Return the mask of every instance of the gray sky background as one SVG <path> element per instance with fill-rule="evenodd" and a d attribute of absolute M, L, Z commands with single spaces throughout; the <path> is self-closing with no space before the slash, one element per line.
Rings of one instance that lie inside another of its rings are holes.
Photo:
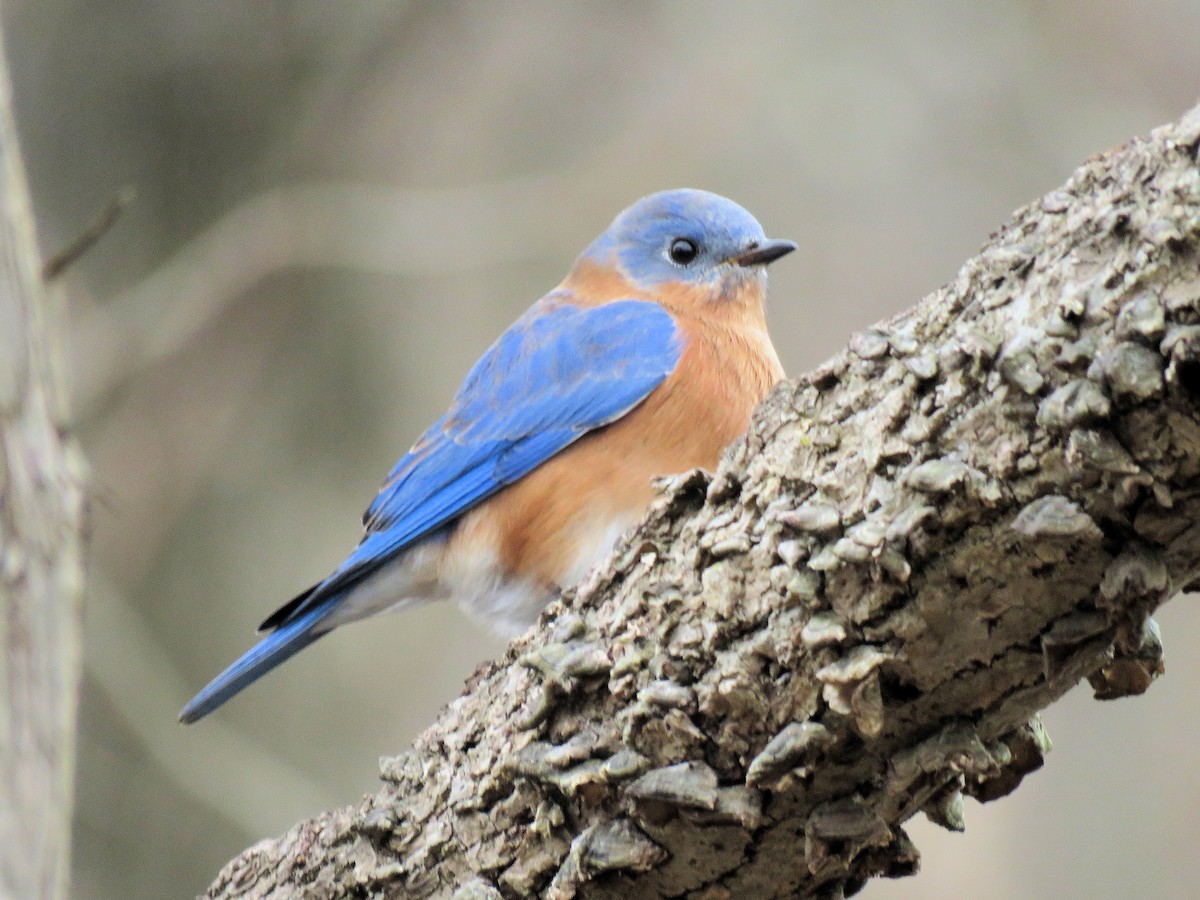
<path fill-rule="evenodd" d="M 3 0 L 21 132 L 45 251 L 65 246 L 119 189 L 136 187 L 136 200 L 105 240 L 68 273 L 76 424 L 95 470 L 95 529 L 80 740 L 73 896 L 87 900 L 191 896 L 245 845 L 376 788 L 377 756 L 403 749 L 499 643 L 454 609 L 432 607 L 338 631 L 196 727 L 180 729 L 174 715 L 192 692 L 249 645 L 261 617 L 335 565 L 358 538 L 358 517 L 392 463 L 442 410 L 473 360 L 514 317 L 561 278 L 577 253 L 631 200 L 661 187 L 698 186 L 729 195 L 801 250 L 772 269 L 771 327 L 786 369 L 797 374 L 836 352 L 851 335 L 945 283 L 1012 210 L 1060 184 L 1081 160 L 1178 116 L 1199 98 L 1200 5 L 1191 0 L 988 3 L 630 2 L 419 3 L 235 0 Z M 1016 795 L 985 809 L 969 803 L 965 836 L 913 823 L 925 870 L 917 879 L 869 885 L 864 897 L 1193 897 L 1200 872 L 1193 822 L 1199 805 L 1200 662 L 1184 658 L 1200 631 L 1189 597 L 1162 611 L 1169 674 L 1144 699 L 1099 705 L 1082 688 L 1044 717 L 1057 749 Z"/>

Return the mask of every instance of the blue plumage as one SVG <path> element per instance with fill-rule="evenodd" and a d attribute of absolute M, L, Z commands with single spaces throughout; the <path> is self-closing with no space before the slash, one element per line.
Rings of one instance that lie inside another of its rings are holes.
<path fill-rule="evenodd" d="M 537 303 L 497 340 L 470 372 L 448 411 L 396 465 L 364 516 L 365 534 L 360 544 L 329 577 L 269 617 L 263 627 L 276 629 L 221 674 L 182 710 L 180 721 L 194 722 L 325 633 L 322 624 L 355 585 L 414 544 L 438 534 L 468 510 L 538 466 L 588 432 L 616 420 L 638 404 L 674 370 L 682 352 L 682 341 L 672 316 L 655 303 L 623 299 L 590 309 L 570 305 L 569 296 L 552 294 Z"/>
<path fill-rule="evenodd" d="M 537 303 L 496 342 L 470 372 L 448 411 L 397 464 L 365 515 L 365 541 L 317 590 L 334 590 L 386 560 L 388 556 L 435 531 L 509 483 L 515 481 L 589 431 L 616 420 L 643 399 L 673 371 L 682 349 L 674 319 L 658 305 L 644 301 L 622 300 L 589 309 L 572 306 L 553 296 Z"/>
<path fill-rule="evenodd" d="M 302 615 L 292 619 L 264 638 L 211 682 L 186 705 L 179 715 L 180 722 L 187 724 L 194 722 L 213 711 L 253 682 L 291 657 L 326 633 L 316 626 L 332 612 L 337 597 L 330 597 L 319 605 L 309 609 Z"/>
<path fill-rule="evenodd" d="M 767 242 L 763 229 L 756 219 L 743 208 L 729 199 L 701 190 L 683 189 L 653 194 L 623 212 L 603 234 L 584 252 L 585 256 L 602 263 L 615 262 L 625 274 L 640 285 L 649 286 L 684 280 L 693 284 L 718 282 L 728 271 L 727 263 L 738 254 Z M 698 253 L 687 264 L 671 260 L 668 252 L 670 243 L 681 238 L 692 241 Z"/>
<path fill-rule="evenodd" d="M 581 256 L 562 286 L 538 302 L 493 344 L 468 375 L 449 409 L 396 464 L 363 518 L 365 532 L 360 543 L 329 577 L 280 607 L 262 623 L 267 635 L 183 708 L 181 721 L 194 722 L 334 627 L 403 603 L 446 596 L 504 628 L 526 628 L 557 588 L 579 577 L 645 509 L 653 476 L 697 465 L 714 466 L 722 449 L 744 429 L 753 408 L 783 372 L 764 333 L 765 266 L 797 248 L 789 241 L 767 240 L 755 217 L 725 197 L 685 188 L 653 194 L 628 207 Z M 575 451 L 571 464 L 534 471 L 586 434 L 629 414 L 672 375 L 672 384 L 622 428 L 609 429 Z M 465 514 L 470 527 L 456 528 Z"/>

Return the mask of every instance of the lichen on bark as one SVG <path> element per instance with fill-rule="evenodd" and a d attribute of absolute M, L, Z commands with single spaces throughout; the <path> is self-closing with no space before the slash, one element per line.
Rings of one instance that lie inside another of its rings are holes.
<path fill-rule="evenodd" d="M 855 337 L 847 349 L 813 373 L 778 386 L 715 474 L 687 473 L 666 479 L 644 523 L 499 660 L 485 665 L 411 750 L 383 762 L 384 787 L 359 805 L 323 814 L 247 851 L 222 871 L 209 896 L 283 896 L 303 884 L 305 896 L 782 898 L 850 894 L 871 877 L 911 874 L 919 858 L 902 824 L 919 811 L 948 828 L 961 829 L 963 794 L 991 801 L 1014 789 L 1050 746 L 1036 714 L 1086 677 L 1102 699 L 1142 692 L 1162 670 L 1161 647 L 1150 613 L 1200 573 L 1200 326 L 1200 106 L 1180 121 L 1087 161 L 1063 187 L 1017 212 L 949 284 L 909 310 Z"/>
<path fill-rule="evenodd" d="M 65 433 L 64 377 L 58 347 L 60 304 L 42 282 L 32 206 L 14 120 L 8 69 L 0 39 L 0 896 L 52 898 L 67 894 L 74 767 L 75 720 L 81 664 L 81 610 L 84 578 L 85 466 L 73 439 Z"/>

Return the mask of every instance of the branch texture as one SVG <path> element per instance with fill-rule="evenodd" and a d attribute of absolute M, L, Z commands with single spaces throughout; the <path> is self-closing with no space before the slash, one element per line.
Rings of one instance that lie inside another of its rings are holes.
<path fill-rule="evenodd" d="M 919 810 L 946 827 L 961 829 L 963 793 L 989 801 L 1012 790 L 1048 748 L 1035 714 L 1087 677 L 1101 699 L 1139 693 L 1162 671 L 1161 649 L 1150 613 L 1200 572 L 1200 106 L 1179 122 L 1090 160 L 1061 188 L 1021 210 L 948 285 L 900 316 L 864 332 L 819 371 L 778 387 L 713 477 L 695 471 L 666 481 L 644 525 L 500 660 L 479 668 L 463 694 L 406 754 L 383 761 L 384 788 L 358 805 L 323 814 L 245 852 L 221 871 L 208 896 L 304 896 L 780 898 L 850 894 L 872 876 L 911 874 L 919 858 L 901 825 Z"/>
<path fill-rule="evenodd" d="M 62 328 L 55 327 L 41 273 L 28 188 L 13 119 L 9 78 L 0 40 L 0 896 L 44 899 L 65 895 L 68 874 L 76 708 L 80 665 L 80 612 L 83 584 L 83 468 L 78 450 L 60 435 L 63 381 L 55 351 Z"/>

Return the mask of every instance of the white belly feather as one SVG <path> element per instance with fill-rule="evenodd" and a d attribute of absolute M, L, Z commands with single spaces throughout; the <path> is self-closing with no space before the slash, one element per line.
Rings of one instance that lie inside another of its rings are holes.
<path fill-rule="evenodd" d="M 440 537 L 416 545 L 356 585 L 322 625 L 322 631 L 385 611 L 398 611 L 420 603 L 448 599 L 504 637 L 514 637 L 532 626 L 540 612 L 558 593 L 530 579 L 507 573 L 500 564 L 497 548 L 473 542 L 465 547 Z M 578 550 L 561 579 L 560 587 L 574 584 L 610 552 L 617 540 L 637 518 L 628 515 L 600 521 L 594 519 L 578 530 Z"/>

